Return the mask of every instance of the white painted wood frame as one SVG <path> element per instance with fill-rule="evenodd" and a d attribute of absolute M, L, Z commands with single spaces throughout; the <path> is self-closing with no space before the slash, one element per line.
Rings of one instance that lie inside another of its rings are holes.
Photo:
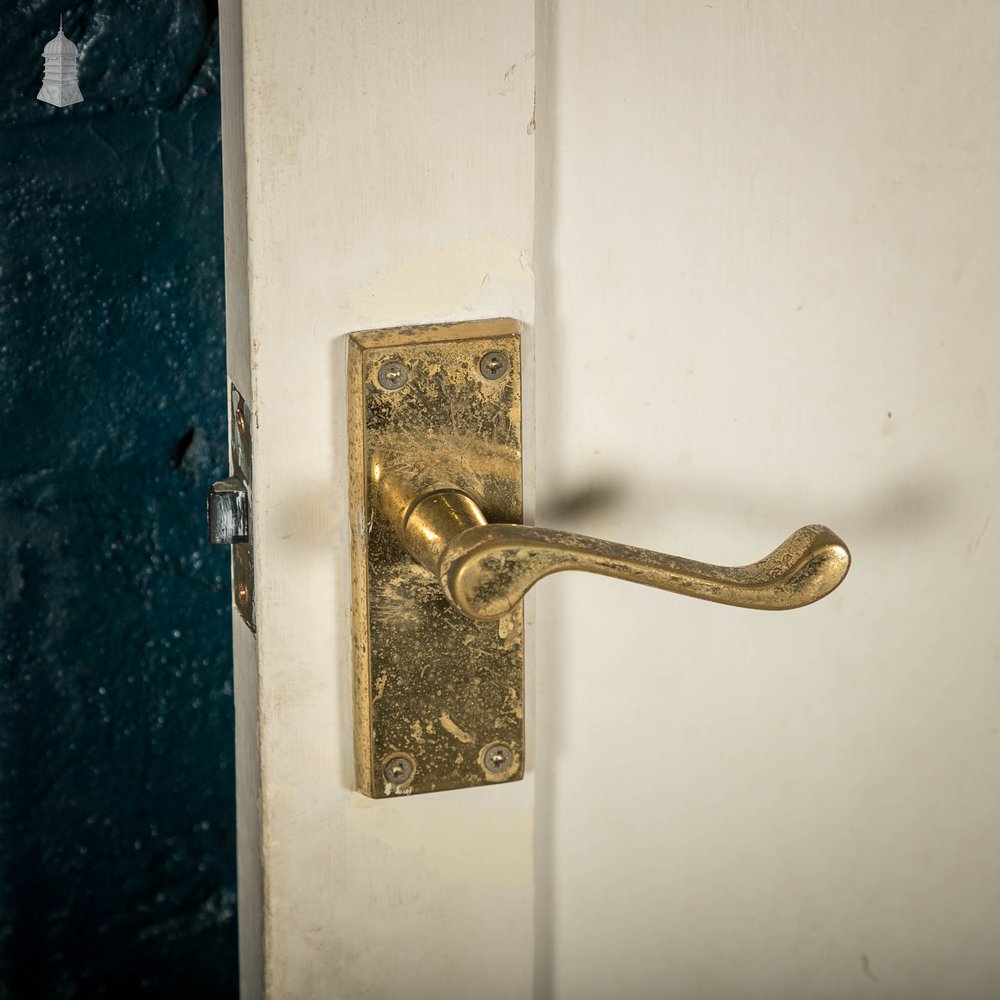
<path fill-rule="evenodd" d="M 354 792 L 349 642 L 349 536 L 346 506 L 345 334 L 363 329 L 504 315 L 532 324 L 534 8 L 530 0 L 490 4 L 444 1 L 310 4 L 301 1 L 225 0 L 221 10 L 229 374 L 254 409 L 252 511 L 256 566 L 257 640 L 235 619 L 241 979 L 244 998 L 433 997 L 445 982 L 456 997 L 529 996 L 533 973 L 532 782 L 376 803 Z"/>

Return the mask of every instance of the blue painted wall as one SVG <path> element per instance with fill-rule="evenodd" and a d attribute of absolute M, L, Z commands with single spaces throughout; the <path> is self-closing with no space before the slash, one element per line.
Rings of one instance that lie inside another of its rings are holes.
<path fill-rule="evenodd" d="M 0 685 L 0 996 L 57 998 L 102 996 L 225 997 L 237 995 L 233 728 L 227 553 L 205 545 L 204 500 L 207 484 L 226 467 L 222 203 L 217 7 L 199 0 L 94 1 L 65 9 L 65 33 L 80 46 L 82 104 L 60 110 L 38 102 L 44 44 L 57 31 L 60 6 L 45 0 L 4 0 L 0 68 Z"/>

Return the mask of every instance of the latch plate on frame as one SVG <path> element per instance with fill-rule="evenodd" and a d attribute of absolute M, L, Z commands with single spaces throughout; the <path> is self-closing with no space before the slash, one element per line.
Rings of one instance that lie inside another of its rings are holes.
<path fill-rule="evenodd" d="M 248 513 L 248 529 L 252 522 L 252 511 L 250 507 L 252 476 L 251 409 L 234 384 L 231 388 L 231 459 L 234 476 L 243 482 L 247 492 Z M 247 539 L 233 544 L 233 598 L 240 615 L 252 632 L 256 632 L 253 541 L 252 530 L 248 530 Z"/>
<path fill-rule="evenodd" d="M 210 488 L 207 500 L 208 533 L 210 543 L 232 546 L 232 595 L 233 603 L 244 622 L 252 632 L 256 632 L 254 588 L 254 566 L 251 523 L 252 448 L 250 408 L 236 387 L 230 385 L 230 461 L 232 472 L 228 478 L 215 483 Z"/>
<path fill-rule="evenodd" d="M 447 602 L 435 577 L 407 554 L 393 525 L 394 483 L 403 479 L 423 497 L 448 484 L 472 496 L 490 521 L 519 525 L 523 519 L 520 327 L 515 320 L 502 319 L 454 324 L 398 328 L 353 334 L 349 346 L 350 517 L 352 532 L 352 594 L 356 769 L 359 790 L 374 798 L 508 782 L 524 776 L 524 711 L 523 621 L 520 605 L 498 621 L 473 621 Z"/>

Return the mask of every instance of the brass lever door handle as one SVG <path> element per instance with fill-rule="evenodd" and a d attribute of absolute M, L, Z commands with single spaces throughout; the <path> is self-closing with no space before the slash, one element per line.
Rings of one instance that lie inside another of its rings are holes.
<path fill-rule="evenodd" d="M 844 579 L 851 561 L 846 544 L 830 529 L 818 524 L 800 528 L 768 555 L 753 564 L 735 567 L 719 566 L 562 531 L 511 524 L 489 524 L 474 500 L 457 488 L 434 491 L 410 504 L 399 527 L 405 549 L 437 578 L 447 599 L 468 617 L 482 621 L 496 620 L 511 612 L 534 584 L 551 573 L 572 570 L 601 574 L 716 603 L 763 610 L 781 610 L 805 606 L 831 593 Z"/>
<path fill-rule="evenodd" d="M 571 533 L 522 525 L 524 506 L 521 385 L 521 323 L 503 318 L 360 332 L 350 337 L 348 367 L 352 623 L 357 783 L 360 790 L 375 798 L 510 782 L 524 775 L 526 736 L 522 597 L 541 578 L 567 569 L 602 574 L 709 601 L 755 609 L 788 609 L 810 604 L 834 590 L 848 571 L 851 556 L 839 536 L 819 524 L 802 528 L 757 563 L 736 567 L 718 566 Z"/>

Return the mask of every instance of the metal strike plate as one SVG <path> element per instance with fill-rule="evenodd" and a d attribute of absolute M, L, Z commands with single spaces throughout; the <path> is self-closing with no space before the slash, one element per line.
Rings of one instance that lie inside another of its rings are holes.
<path fill-rule="evenodd" d="M 490 521 L 518 524 L 523 518 L 522 477 L 520 327 L 516 321 L 503 319 L 456 324 L 401 328 L 353 334 L 349 349 L 350 517 L 352 529 L 352 592 L 356 767 L 358 789 L 375 798 L 508 782 L 523 777 L 524 743 L 523 620 L 520 606 L 499 621 L 476 622 L 449 605 L 435 577 L 408 555 L 384 510 L 393 506 L 385 484 L 403 480 L 424 496 L 445 484 L 462 489 L 475 500 Z"/>
<path fill-rule="evenodd" d="M 233 478 L 243 483 L 246 491 L 246 535 L 232 542 L 232 582 L 234 603 L 242 619 L 252 631 L 256 632 L 255 620 L 253 555 L 250 500 L 252 477 L 251 415 L 250 408 L 236 387 L 231 384 L 231 410 L 230 417 L 231 439 L 231 463 Z"/>

